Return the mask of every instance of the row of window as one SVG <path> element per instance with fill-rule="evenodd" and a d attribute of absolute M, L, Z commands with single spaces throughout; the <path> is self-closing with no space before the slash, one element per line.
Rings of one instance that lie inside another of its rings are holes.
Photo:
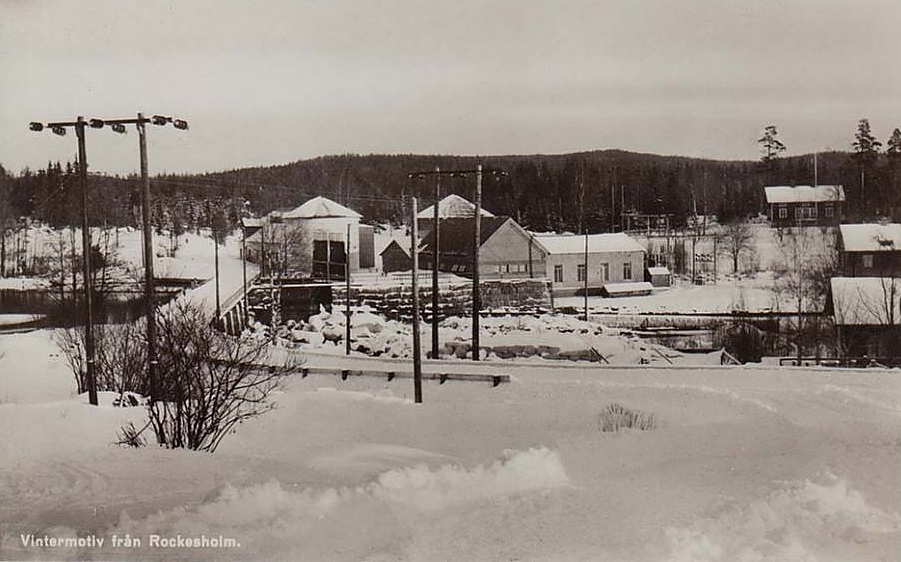
<path fill-rule="evenodd" d="M 604 283 L 610 280 L 610 264 L 605 262 L 600 264 L 600 278 Z M 564 281 L 564 266 L 559 264 L 554 266 L 554 282 L 561 283 Z M 623 280 L 632 280 L 632 262 L 623 262 Z M 586 264 L 581 263 L 577 265 L 577 281 L 584 282 L 586 279 Z"/>
<path fill-rule="evenodd" d="M 495 266 L 495 273 L 528 273 L 528 264 L 516 263 L 512 264 L 508 263 L 506 264 L 499 264 Z"/>
<path fill-rule="evenodd" d="M 794 208 L 794 219 L 815 219 L 818 215 L 818 210 L 816 206 L 803 206 Z M 824 217 L 829 218 L 834 218 L 834 208 L 831 204 L 824 207 Z M 785 205 L 778 208 L 778 216 L 780 219 L 784 219 L 788 218 L 788 209 Z"/>

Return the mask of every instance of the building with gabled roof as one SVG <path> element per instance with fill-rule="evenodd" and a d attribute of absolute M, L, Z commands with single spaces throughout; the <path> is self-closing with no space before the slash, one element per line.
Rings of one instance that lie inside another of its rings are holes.
<path fill-rule="evenodd" d="M 317 196 L 307 201 L 293 210 L 281 213 L 279 214 L 283 220 L 305 219 L 328 218 L 354 218 L 358 219 L 363 216 L 355 211 L 345 206 L 335 202 L 323 196 Z"/>
<path fill-rule="evenodd" d="M 438 202 L 439 219 L 458 218 L 465 218 L 474 216 L 475 212 L 475 204 L 464 198 L 455 194 L 449 194 Z M 434 219 L 434 204 L 420 211 L 417 216 L 421 220 Z M 481 212 L 482 217 L 493 217 L 496 216 L 482 207 Z"/>
<path fill-rule="evenodd" d="M 839 226 L 838 248 L 840 256 L 840 269 L 843 275 L 854 277 L 877 276 L 890 276 L 901 277 L 901 224 L 895 223 L 882 224 L 874 223 L 865 224 L 844 224 Z"/>
<path fill-rule="evenodd" d="M 555 296 L 564 296 L 584 293 L 587 276 L 588 292 L 601 294 L 605 285 L 620 285 L 624 283 L 641 283 L 641 291 L 646 291 L 645 280 L 646 250 L 636 240 L 624 233 L 606 233 L 585 235 L 542 235 L 534 238 L 547 252 L 546 270 Z M 586 253 L 586 237 L 588 244 Z"/>
<path fill-rule="evenodd" d="M 273 211 L 261 219 L 261 223 L 254 233 L 247 238 L 248 257 L 261 261 L 265 255 L 264 273 L 284 270 L 287 262 L 301 264 L 287 269 L 301 268 L 308 271 L 292 271 L 292 273 L 307 273 L 316 278 L 341 279 L 344 275 L 345 265 L 348 261 L 352 272 L 361 269 L 361 236 L 373 236 L 372 228 L 361 228 L 360 221 L 362 214 L 322 196 L 318 196 L 289 211 Z M 372 246 L 371 241 L 362 246 Z"/>
<path fill-rule="evenodd" d="M 479 271 L 482 279 L 511 279 L 537 277 L 545 277 L 544 262 L 546 253 L 533 237 L 510 217 L 482 217 L 480 224 Z M 439 253 L 439 270 L 467 277 L 472 277 L 475 218 L 471 216 L 466 218 L 452 218 L 440 220 Z M 420 268 L 431 269 L 434 252 L 435 228 L 430 228 L 422 239 L 420 246 Z"/>
<path fill-rule="evenodd" d="M 388 273 L 400 271 L 410 271 L 412 268 L 412 259 L 409 251 L 407 247 L 396 240 L 392 240 L 380 253 L 383 273 Z"/>
<path fill-rule="evenodd" d="M 796 186 L 769 186 L 764 188 L 768 207 L 768 215 L 771 225 L 775 227 L 808 226 L 826 226 L 839 224 L 841 218 L 845 197 L 844 188 L 840 185 L 800 185 Z"/>

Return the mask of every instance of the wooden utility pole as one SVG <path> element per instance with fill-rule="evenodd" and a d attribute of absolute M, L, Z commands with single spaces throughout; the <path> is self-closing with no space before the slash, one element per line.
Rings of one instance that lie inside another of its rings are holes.
<path fill-rule="evenodd" d="M 435 187 L 435 199 L 433 216 L 434 224 L 433 228 L 434 234 L 434 241 L 432 261 L 431 329 L 431 359 L 438 359 L 439 355 L 438 314 L 438 294 L 439 290 L 438 277 L 440 245 L 440 226 L 439 204 L 441 195 L 440 188 L 440 178 L 441 176 L 440 167 L 436 166 L 435 171 L 436 180 Z"/>
<path fill-rule="evenodd" d="M 481 240 L 480 230 L 482 186 L 482 164 L 477 165 L 476 180 L 474 234 L 473 261 L 472 312 L 472 361 L 480 361 L 479 326 L 479 315 L 481 306 L 479 284 L 479 252 Z"/>
<path fill-rule="evenodd" d="M 247 279 L 246 232 L 246 227 L 243 223 L 243 218 L 242 221 L 242 276 L 243 284 L 242 289 L 243 311 L 244 324 L 247 325 L 247 308 L 248 304 L 247 295 Z"/>
<path fill-rule="evenodd" d="M 351 310 L 350 301 L 351 297 L 350 256 L 351 224 L 347 223 L 346 241 L 345 264 L 345 305 L 346 327 L 345 339 L 346 355 L 350 355 L 351 347 Z"/>
<path fill-rule="evenodd" d="M 91 264 L 90 256 L 91 250 L 91 236 L 88 215 L 88 195 L 85 132 L 86 121 L 83 116 L 78 116 L 75 126 L 78 143 L 79 175 L 82 194 L 82 245 L 83 253 L 82 260 L 84 295 L 86 372 L 90 405 L 98 405 L 95 365 L 95 348 L 93 322 L 93 314 Z"/>
<path fill-rule="evenodd" d="M 214 221 L 212 227 L 214 243 L 214 258 L 215 280 L 215 291 L 216 307 L 215 311 L 216 317 L 216 325 L 218 328 L 221 314 L 220 288 L 219 271 L 219 247 L 218 234 Z"/>
<path fill-rule="evenodd" d="M 158 360 L 156 346 L 157 340 L 155 318 L 155 286 L 153 262 L 152 229 L 151 224 L 151 194 L 148 167 L 145 120 L 142 114 L 138 112 L 136 126 L 139 138 L 140 167 L 142 182 L 142 220 L 144 271 L 145 276 L 144 285 L 145 307 L 148 362 L 147 370 L 150 389 L 149 401 L 152 402 L 159 397 L 159 387 L 157 377 L 157 368 Z"/>
<path fill-rule="evenodd" d="M 414 397 L 415 403 L 422 403 L 421 362 L 420 337 L 418 279 L 418 220 L 417 199 L 414 195 L 412 199 L 412 217 L 411 240 L 412 269 L 411 274 L 412 299 L 413 311 L 413 359 L 414 381 Z"/>
<path fill-rule="evenodd" d="M 583 277 L 584 285 L 584 319 L 587 323 L 589 316 L 588 307 L 588 275 L 589 271 L 588 267 L 589 257 L 589 236 L 586 228 L 585 230 L 584 237 L 584 273 Z"/>

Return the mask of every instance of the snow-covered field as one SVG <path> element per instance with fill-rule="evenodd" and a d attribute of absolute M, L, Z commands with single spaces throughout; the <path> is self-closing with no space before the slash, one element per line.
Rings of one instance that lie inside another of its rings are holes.
<path fill-rule="evenodd" d="M 140 408 L 92 407 L 74 393 L 74 383 L 45 331 L 0 337 L 0 559 L 283 560 L 823 560 L 895 560 L 901 548 L 901 386 L 898 371 L 622 368 L 521 366 L 509 369 L 513 382 L 494 388 L 484 383 L 424 383 L 425 404 L 413 405 L 411 381 L 317 376 L 291 380 L 273 412 L 241 425 L 214 454 L 144 448 L 125 449 L 112 445 L 118 428 L 129 421 L 143 425 Z M 612 402 L 656 415 L 656 429 L 602 433 L 598 414 Z M 208 537 L 234 546 L 215 548 L 171 548 L 150 545 L 154 534 L 166 539 Z M 44 548 L 22 544 L 28 536 L 81 538 L 84 546 Z M 126 535 L 143 541 L 139 549 L 111 545 Z"/>
<path fill-rule="evenodd" d="M 772 272 L 763 272 L 750 276 L 737 277 L 730 275 L 720 277 L 717 284 L 701 285 L 692 285 L 689 281 L 679 280 L 673 287 L 656 289 L 649 296 L 608 298 L 597 296 L 589 296 L 589 311 L 597 313 L 615 312 L 622 314 L 721 314 L 735 311 L 758 312 L 780 311 L 787 312 L 795 311 L 797 307 L 787 297 L 781 298 L 775 289 L 776 279 Z M 554 305 L 560 307 L 574 307 L 580 310 L 584 305 L 584 297 L 555 298 Z"/>

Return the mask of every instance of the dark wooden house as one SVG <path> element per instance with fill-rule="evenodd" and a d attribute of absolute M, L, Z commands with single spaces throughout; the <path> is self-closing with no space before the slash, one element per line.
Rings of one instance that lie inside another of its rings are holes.
<path fill-rule="evenodd" d="M 766 200 L 768 207 L 768 216 L 772 227 L 812 226 L 831 226 L 840 224 L 845 196 L 842 185 L 822 185 L 816 186 L 800 185 L 798 186 L 775 186 L 765 187 Z"/>
<path fill-rule="evenodd" d="M 831 280 L 824 313 L 833 317 L 841 352 L 848 357 L 867 357 L 891 364 L 901 364 L 901 298 L 901 279 L 894 277 L 835 277 Z"/>
<path fill-rule="evenodd" d="M 399 271 L 410 271 L 412 268 L 412 260 L 409 251 L 405 248 L 396 240 L 392 240 L 380 254 L 382 261 L 382 273 L 389 273 Z"/>
<path fill-rule="evenodd" d="M 894 223 L 890 224 L 842 224 L 839 230 L 838 247 L 840 259 L 840 268 L 842 275 L 850 277 L 865 277 L 878 276 L 901 277 L 901 224 Z"/>
<path fill-rule="evenodd" d="M 544 277 L 546 252 L 536 240 L 510 217 L 482 217 L 480 224 L 479 271 L 481 279 L 516 279 Z M 447 272 L 466 277 L 472 276 L 475 229 L 475 218 L 450 218 L 439 221 L 439 271 Z M 421 240 L 419 264 L 421 269 L 431 269 L 435 242 L 435 229 L 431 228 Z"/>

